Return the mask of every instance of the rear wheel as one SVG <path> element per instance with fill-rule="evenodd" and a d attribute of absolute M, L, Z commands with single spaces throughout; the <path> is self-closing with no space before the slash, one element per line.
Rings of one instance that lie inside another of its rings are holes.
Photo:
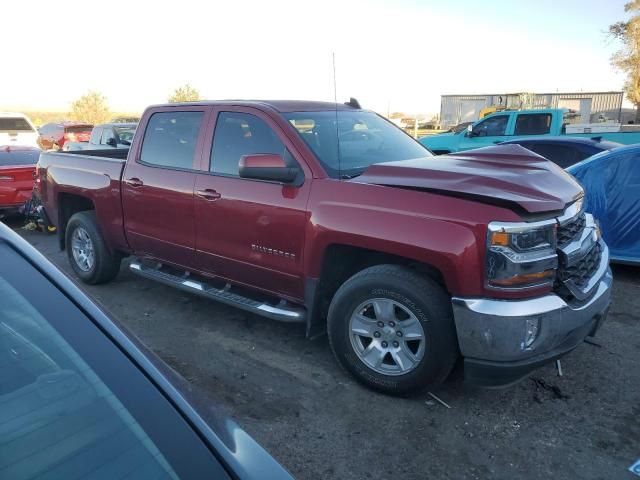
<path fill-rule="evenodd" d="M 388 394 L 404 395 L 435 387 L 445 379 L 451 371 L 458 356 L 457 340 L 452 315 L 450 299 L 441 286 L 431 279 L 417 273 L 406 267 L 394 265 L 380 265 L 363 270 L 349 279 L 336 293 L 329 308 L 328 329 L 330 343 L 336 357 L 345 369 L 363 384 Z"/>
<path fill-rule="evenodd" d="M 98 227 L 95 212 L 91 210 L 74 214 L 68 222 L 65 235 L 67 255 L 70 263 L 77 276 L 84 282 L 90 284 L 105 283 L 115 278 L 119 271 L 122 258 L 116 253 L 111 253 L 107 248 Z"/>

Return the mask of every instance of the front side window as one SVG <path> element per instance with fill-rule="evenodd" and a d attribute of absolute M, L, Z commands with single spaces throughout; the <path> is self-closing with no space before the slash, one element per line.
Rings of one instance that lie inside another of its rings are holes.
<path fill-rule="evenodd" d="M 473 128 L 473 136 L 483 137 L 486 136 L 501 136 L 505 135 L 509 117 L 508 115 L 500 115 L 498 116 L 490 117 L 480 123 Z"/>
<path fill-rule="evenodd" d="M 197 141 L 203 117 L 203 112 L 185 111 L 177 111 L 175 112 L 160 112 L 152 115 L 147 125 L 141 150 L 140 159 L 143 163 L 159 166 L 192 170 Z"/>
<path fill-rule="evenodd" d="M 10 248 L 0 244 L 0 259 L 7 268 L 0 271 L 0 414 L 0 478 L 20 480 L 47 478 L 56 479 L 94 478 L 115 479 L 152 478 L 156 479 L 201 478 L 206 471 L 213 478 L 227 478 L 202 442 L 164 397 L 118 348 L 67 298 Z"/>
<path fill-rule="evenodd" d="M 427 149 L 394 125 L 372 112 L 362 111 L 322 111 L 318 112 L 299 112 L 284 114 L 288 121 L 293 125 L 300 136 L 314 153 L 329 175 L 334 178 L 358 176 L 369 166 L 377 163 L 428 157 L 433 156 Z"/>
<path fill-rule="evenodd" d="M 514 131 L 514 135 L 542 135 L 550 133 L 552 115 L 546 113 L 544 114 L 519 114 L 516 119 L 516 123 Z"/>
<path fill-rule="evenodd" d="M 218 116 L 216 124 L 212 147 L 210 170 L 214 173 L 225 175 L 238 176 L 239 168 L 239 162 L 242 156 L 252 154 L 280 154 L 284 159 L 288 157 L 284 143 L 265 121 L 254 115 L 244 113 L 228 112 L 221 112 Z"/>

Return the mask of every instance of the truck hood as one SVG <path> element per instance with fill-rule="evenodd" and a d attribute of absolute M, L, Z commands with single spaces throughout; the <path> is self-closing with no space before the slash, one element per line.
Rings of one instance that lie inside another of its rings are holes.
<path fill-rule="evenodd" d="M 516 205 L 528 213 L 535 214 L 563 210 L 565 206 L 583 195 L 582 187 L 568 174 L 558 166 L 538 155 L 518 145 L 504 145 L 487 147 L 456 154 L 377 164 L 372 165 L 352 181 L 393 187 L 418 189 L 494 203 Z"/>

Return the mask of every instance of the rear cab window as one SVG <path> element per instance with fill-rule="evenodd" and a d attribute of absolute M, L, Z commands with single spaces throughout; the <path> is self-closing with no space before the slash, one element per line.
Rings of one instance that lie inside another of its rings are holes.
<path fill-rule="evenodd" d="M 139 159 L 141 163 L 152 166 L 180 169 L 194 169 L 194 157 L 204 115 L 204 111 L 171 111 L 153 113 L 149 119 L 146 127 Z"/>
<path fill-rule="evenodd" d="M 550 133 L 552 117 L 551 113 L 522 113 L 517 115 L 515 124 L 514 135 L 542 135 Z"/>
<path fill-rule="evenodd" d="M 33 128 L 25 118 L 21 117 L 0 117 L 0 131 L 7 132 L 34 132 Z"/>

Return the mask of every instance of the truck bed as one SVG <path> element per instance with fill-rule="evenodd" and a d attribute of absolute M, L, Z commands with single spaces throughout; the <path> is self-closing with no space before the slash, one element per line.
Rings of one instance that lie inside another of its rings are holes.
<path fill-rule="evenodd" d="M 121 179 L 129 149 L 110 149 L 61 152 L 41 152 L 37 166 L 37 174 L 40 179 L 41 196 L 48 216 L 54 226 L 65 225 L 68 210 L 65 206 L 65 202 L 79 202 L 83 205 L 86 204 L 100 216 L 106 228 L 103 233 L 109 244 L 118 248 L 126 248 L 127 244 L 124 235 L 121 196 Z M 61 245 L 64 240 L 64 232 L 60 231 Z"/>

